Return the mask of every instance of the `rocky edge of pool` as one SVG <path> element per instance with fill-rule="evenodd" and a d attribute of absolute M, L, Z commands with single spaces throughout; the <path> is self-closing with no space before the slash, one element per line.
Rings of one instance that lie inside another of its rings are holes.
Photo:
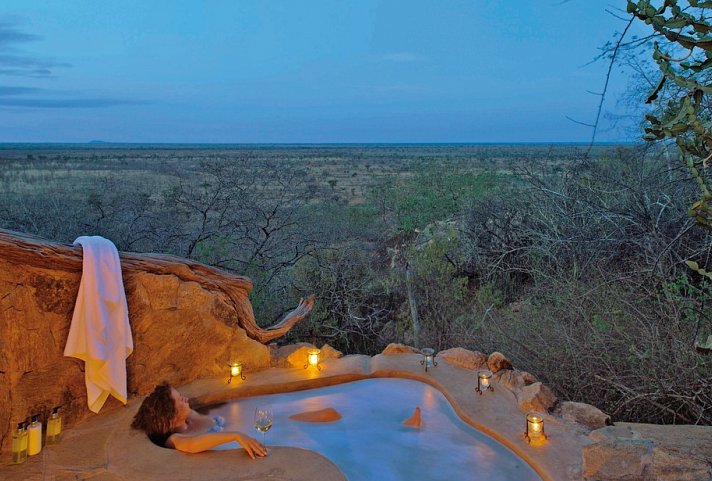
<path fill-rule="evenodd" d="M 517 370 L 503 353 L 484 354 L 454 347 L 437 353 L 393 343 L 377 356 L 345 355 L 327 346 L 296 345 L 278 346 L 273 342 L 293 326 L 289 321 L 266 329 L 257 325 L 248 297 L 251 280 L 183 259 L 148 254 L 120 253 L 122 273 L 135 351 L 126 360 L 128 402 L 125 406 L 111 397 L 97 415 L 88 410 L 83 361 L 65 356 L 63 352 L 82 275 L 82 248 L 58 243 L 0 229 L 0 337 L 3 341 L 0 370 L 0 480 L 155 480 L 222 479 L 345 480 L 342 471 L 325 456 L 298 447 L 274 447 L 271 457 L 252 462 L 242 450 L 186 454 L 154 445 L 142 434 L 129 427 L 143 397 L 164 379 L 181 390 L 196 408 L 238 398 L 310 389 L 364 379 L 387 377 L 411 379 L 427 383 L 442 393 L 462 420 L 504 445 L 531 466 L 543 480 L 712 480 L 712 427 L 688 425 L 664 426 L 616 422 L 591 405 L 557 400 L 550 388 L 528 373 Z M 37 413 L 45 421 L 54 406 L 61 406 L 64 426 L 60 443 L 47 446 L 22 464 L 11 464 L 12 432 L 20 422 Z"/>

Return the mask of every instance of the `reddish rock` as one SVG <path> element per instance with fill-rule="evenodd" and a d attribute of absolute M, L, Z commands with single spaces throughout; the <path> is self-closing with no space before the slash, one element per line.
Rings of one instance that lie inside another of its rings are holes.
<path fill-rule="evenodd" d="M 644 477 L 646 462 L 651 449 L 649 443 L 630 444 L 626 443 L 613 443 L 605 445 L 592 444 L 583 448 L 583 476 L 586 481 L 612 481 L 616 480 L 637 481 L 647 481 L 648 478 Z"/>
<path fill-rule="evenodd" d="M 300 343 L 291 344 L 278 347 L 271 360 L 271 367 L 296 367 L 301 362 L 301 367 L 306 363 L 307 357 L 307 351 L 316 347 L 309 343 L 302 342 Z"/>
<path fill-rule="evenodd" d="M 321 348 L 321 352 L 320 354 L 322 359 L 338 359 L 343 357 L 343 353 L 335 349 L 328 344 L 324 344 Z"/>
<path fill-rule="evenodd" d="M 121 253 L 123 277 L 135 350 L 127 359 L 128 397 L 149 393 L 159 382 L 166 380 L 177 386 L 205 377 L 227 376 L 229 361 L 240 360 L 247 370 L 270 366 L 269 348 L 249 337 L 242 326 L 252 326 L 254 316 L 247 296 L 251 287 L 249 279 L 233 276 L 203 265 L 170 257 Z M 87 406 L 83 361 L 63 356 L 82 272 L 81 248 L 47 242 L 0 229 L 0 427 L 1 451 L 9 450 L 11 425 L 35 414 L 45 417 L 53 406 L 62 406 L 64 426 L 69 427 L 92 415 Z M 102 411 L 119 406 L 119 402 L 110 397 Z M 268 331 L 248 327 L 259 335 L 274 335 Z"/>
<path fill-rule="evenodd" d="M 609 416 L 594 406 L 585 403 L 573 402 L 562 402 L 559 408 L 559 412 L 562 418 L 568 421 L 581 424 L 593 430 L 601 428 L 611 424 Z"/>
<path fill-rule="evenodd" d="M 520 375 L 522 380 L 523 380 L 525 385 L 530 385 L 537 382 L 538 381 L 536 377 L 532 374 L 526 371 L 519 371 Z"/>
<path fill-rule="evenodd" d="M 526 385 L 523 377 L 521 372 L 514 370 L 505 369 L 497 372 L 493 375 L 493 380 L 499 385 L 506 387 L 513 392 L 516 392 L 522 388 Z"/>
<path fill-rule="evenodd" d="M 513 368 L 511 361 L 502 354 L 498 352 L 494 352 L 489 355 L 487 361 L 487 365 L 489 370 L 495 373 L 501 370 Z"/>
<path fill-rule="evenodd" d="M 443 360 L 452 365 L 468 369 L 478 369 L 485 365 L 487 359 L 486 355 L 480 352 L 467 350 L 463 348 L 458 347 L 442 351 L 437 354 L 438 360 Z"/>
<path fill-rule="evenodd" d="M 396 343 L 391 343 L 383 350 L 382 354 L 385 355 L 408 354 L 415 353 L 419 353 L 419 350 L 413 347 L 402 344 Z"/>
<path fill-rule="evenodd" d="M 653 481 L 704 481 L 712 480 L 712 427 L 686 425 L 670 426 L 630 423 L 616 423 L 616 426 L 609 426 L 592 432 L 589 436 L 593 443 L 584 447 L 582 453 L 584 480 L 589 481 L 625 481 L 630 480 Z"/>
<path fill-rule="evenodd" d="M 517 392 L 517 400 L 520 408 L 526 411 L 534 411 L 547 412 L 555 405 L 557 400 L 556 397 L 549 387 L 539 382 L 526 386 Z"/>

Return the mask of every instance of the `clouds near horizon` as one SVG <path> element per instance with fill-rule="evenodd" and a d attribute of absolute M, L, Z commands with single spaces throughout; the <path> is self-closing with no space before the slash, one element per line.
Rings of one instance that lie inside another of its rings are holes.
<path fill-rule="evenodd" d="M 584 65 L 599 53 L 598 47 L 613 35 L 619 23 L 593 2 L 540 3 L 523 0 L 495 4 L 485 0 L 444 0 L 436 4 L 426 0 L 362 0 L 358 2 L 334 2 L 330 0 L 271 0 L 267 2 L 236 2 L 232 0 L 178 3 L 168 0 L 107 2 L 47 0 L 35 3 L 23 0 L 4 0 L 0 20 L 0 141 L 81 141 L 99 138 L 127 142 L 486 142 L 495 141 L 564 142 L 589 140 L 590 130 L 565 118 L 587 119 L 595 114 L 598 100 L 586 91 L 599 91 L 605 77 L 605 62 Z M 623 89 L 624 81 L 615 75 L 611 78 L 606 112 L 615 110 L 615 98 Z M 601 140 L 624 140 L 630 137 L 619 128 L 600 126 Z"/>

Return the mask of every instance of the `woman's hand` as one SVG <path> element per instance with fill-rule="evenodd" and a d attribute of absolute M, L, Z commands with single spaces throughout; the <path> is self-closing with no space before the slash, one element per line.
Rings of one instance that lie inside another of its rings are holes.
<path fill-rule="evenodd" d="M 267 453 L 265 447 L 257 440 L 243 433 L 239 432 L 234 432 L 235 437 L 235 441 L 239 443 L 245 450 L 249 456 L 253 459 L 255 459 L 255 456 L 264 457 Z"/>

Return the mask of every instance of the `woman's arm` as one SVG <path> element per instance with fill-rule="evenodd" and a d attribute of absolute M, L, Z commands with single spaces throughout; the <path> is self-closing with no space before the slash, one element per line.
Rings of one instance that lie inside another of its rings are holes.
<path fill-rule="evenodd" d="M 257 456 L 264 456 L 266 453 L 264 448 L 257 440 L 238 431 L 232 431 L 230 432 L 223 432 L 199 434 L 194 435 L 177 433 L 170 436 L 166 442 L 166 446 L 183 452 L 192 453 L 198 453 L 228 442 L 235 441 L 241 445 L 253 460 Z"/>

